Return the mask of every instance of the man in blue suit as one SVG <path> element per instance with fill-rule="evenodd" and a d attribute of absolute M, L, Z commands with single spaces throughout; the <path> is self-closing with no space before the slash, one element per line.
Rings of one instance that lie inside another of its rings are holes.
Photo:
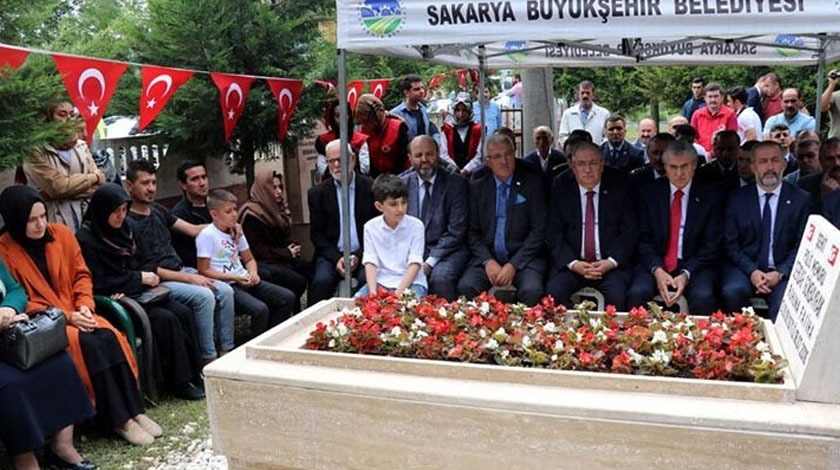
<path fill-rule="evenodd" d="M 644 305 L 658 293 L 669 307 L 676 303 L 683 294 L 687 298 L 690 312 L 696 314 L 709 314 L 715 309 L 714 284 L 717 274 L 715 269 L 722 240 L 721 198 L 719 189 L 694 180 L 697 163 L 697 154 L 690 142 L 677 140 L 668 145 L 662 155 L 666 176 L 655 181 L 650 191 L 642 192 L 639 210 L 640 230 L 638 248 L 639 261 L 634 280 L 628 293 L 629 307 Z"/>
<path fill-rule="evenodd" d="M 742 307 L 751 305 L 750 298 L 755 293 L 768 297 L 769 319 L 774 320 L 778 312 L 809 212 L 809 197 L 806 192 L 789 183 L 783 182 L 782 177 L 786 164 L 782 147 L 774 141 L 763 141 L 752 149 L 752 168 L 756 178 L 756 184 L 742 187 L 731 196 L 726 212 L 724 241 L 728 262 L 724 267 L 722 277 L 722 299 L 728 311 L 739 311 Z"/>
<path fill-rule="evenodd" d="M 624 118 L 617 115 L 613 115 L 608 118 L 605 125 L 605 129 L 607 141 L 602 144 L 601 149 L 607 165 L 622 171 L 625 175 L 636 169 L 645 166 L 644 151 L 638 148 L 626 141 L 626 126 Z"/>
<path fill-rule="evenodd" d="M 517 164 L 513 142 L 505 134 L 496 134 L 487 138 L 485 158 L 489 172 L 481 178 L 471 181 L 469 199 L 470 206 L 467 237 L 471 257 L 467 268 L 458 285 L 458 294 L 473 297 L 492 287 L 515 287 L 517 300 L 530 306 L 539 302 L 543 293 L 543 279 L 546 268 L 544 252 L 546 209 L 543 176 L 529 165 Z"/>
<path fill-rule="evenodd" d="M 425 244 L 423 269 L 428 280 L 429 293 L 445 298 L 450 301 L 456 299 L 456 285 L 466 267 L 469 253 L 465 244 L 468 204 L 468 185 L 462 177 L 444 170 L 440 161 L 438 143 L 429 135 L 419 135 L 410 142 L 408 154 L 413 168 L 400 176 L 408 186 L 408 214 L 421 220 L 425 227 Z"/>
<path fill-rule="evenodd" d="M 568 166 L 575 178 L 556 177 L 550 196 L 546 238 L 554 266 L 549 273 L 545 292 L 568 307 L 572 307 L 571 294 L 585 286 L 595 288 L 602 293 L 607 304 L 616 306 L 618 310 L 626 310 L 626 294 L 632 270 L 637 235 L 633 198 L 629 197 L 628 185 L 621 179 L 604 177 L 604 160 L 599 147 L 590 143 L 581 143 L 576 148 Z"/>

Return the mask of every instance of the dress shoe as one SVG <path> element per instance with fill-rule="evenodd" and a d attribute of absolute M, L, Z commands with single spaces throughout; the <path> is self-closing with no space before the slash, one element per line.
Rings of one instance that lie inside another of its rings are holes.
<path fill-rule="evenodd" d="M 44 452 L 44 456 L 49 468 L 54 468 L 64 470 L 94 470 L 98 468 L 96 465 L 89 460 L 85 459 L 78 463 L 71 463 L 64 460 L 54 452 L 51 448 L 47 447 Z"/>
<path fill-rule="evenodd" d="M 154 437 L 136 422 L 132 418 L 126 422 L 126 423 L 124 428 L 115 428 L 115 432 L 128 442 L 134 445 L 147 445 L 154 442 Z"/>
<path fill-rule="evenodd" d="M 204 390 L 191 383 L 188 382 L 176 388 L 174 395 L 178 398 L 186 400 L 190 400 L 195 401 L 204 399 L 206 395 Z"/>
<path fill-rule="evenodd" d="M 159 437 L 163 435 L 163 430 L 160 425 L 144 414 L 139 414 L 134 417 L 134 421 L 140 425 L 146 432 L 155 438 Z"/>

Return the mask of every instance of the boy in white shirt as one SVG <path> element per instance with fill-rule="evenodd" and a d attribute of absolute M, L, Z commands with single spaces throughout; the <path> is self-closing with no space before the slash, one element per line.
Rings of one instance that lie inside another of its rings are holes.
<path fill-rule="evenodd" d="M 357 298 L 376 292 L 379 287 L 392 291 L 399 295 L 409 288 L 419 298 L 427 294 L 427 283 L 425 275 L 421 269 L 423 263 L 425 229 L 423 223 L 417 218 L 406 215 L 408 191 L 405 182 L 395 175 L 383 174 L 376 178 L 372 187 L 376 209 L 383 213 L 364 224 L 364 252 L 362 262 L 365 268 L 366 284 L 356 294 Z"/>
<path fill-rule="evenodd" d="M 216 189 L 208 193 L 207 204 L 213 223 L 204 228 L 196 238 L 197 260 L 197 269 L 201 275 L 230 283 L 234 293 L 234 307 L 237 313 L 250 315 L 252 337 L 291 317 L 296 295 L 286 288 L 261 280 L 257 272 L 257 265 L 244 235 L 240 236 L 238 244 L 234 242 L 232 235 L 237 220 L 238 208 L 236 196 L 226 190 Z"/>

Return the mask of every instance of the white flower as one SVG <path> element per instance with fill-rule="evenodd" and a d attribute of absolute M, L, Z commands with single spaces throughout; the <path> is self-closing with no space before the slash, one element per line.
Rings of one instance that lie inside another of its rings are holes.
<path fill-rule="evenodd" d="M 526 335 L 527 336 L 523 336 L 522 341 L 523 348 L 524 347 L 529 347 L 532 345 L 532 341 L 530 337 Z"/>
<path fill-rule="evenodd" d="M 758 342 L 755 347 L 758 351 L 763 352 L 768 352 L 769 350 L 769 346 L 766 342 L 762 341 Z"/>
<path fill-rule="evenodd" d="M 606 341 L 607 339 L 607 337 L 603 330 L 599 330 L 596 334 L 595 336 L 597 340 L 602 341 Z"/>
<path fill-rule="evenodd" d="M 654 332 L 653 337 L 651 341 L 652 344 L 662 343 L 666 343 L 668 342 L 668 338 L 666 333 L 662 330 L 658 330 Z"/>
<path fill-rule="evenodd" d="M 349 331 L 346 325 L 342 322 L 341 322 L 337 324 L 337 329 L 339 336 L 345 336 L 348 332 Z"/>
<path fill-rule="evenodd" d="M 558 339 L 555 343 L 553 347 L 554 352 L 555 351 L 559 351 L 563 350 L 565 346 L 563 342 L 563 341 Z"/>
<path fill-rule="evenodd" d="M 501 353 L 501 357 L 503 358 L 507 358 L 508 357 L 510 353 L 509 350 L 505 349 L 503 349 Z"/>
<path fill-rule="evenodd" d="M 459 309 L 453 316 L 453 318 L 457 321 L 459 321 L 465 318 L 466 315 L 461 311 Z"/>
<path fill-rule="evenodd" d="M 590 327 L 594 329 L 595 329 L 599 328 L 602 324 L 602 323 L 600 318 L 594 319 L 590 318 L 589 321 Z"/>
<path fill-rule="evenodd" d="M 552 333 L 557 333 L 558 329 L 555 323 L 553 322 L 548 322 L 543 328 L 545 332 Z"/>
<path fill-rule="evenodd" d="M 399 336 L 402 332 L 400 327 L 399 326 L 395 326 L 391 329 L 390 334 L 394 336 Z"/>
<path fill-rule="evenodd" d="M 772 354 L 768 351 L 766 351 L 761 353 L 760 360 L 763 362 L 772 362 L 773 360 Z"/>
<path fill-rule="evenodd" d="M 742 307 L 742 314 L 748 316 L 754 316 L 755 314 L 755 312 L 752 306 L 747 306 L 749 307 Z"/>
<path fill-rule="evenodd" d="M 416 318 L 413 323 L 412 325 L 412 329 L 421 329 L 425 327 L 426 327 L 426 325 L 423 321 L 418 318 Z"/>
<path fill-rule="evenodd" d="M 508 336 L 504 328 L 505 327 L 501 327 L 493 333 L 493 337 L 498 339 L 498 341 L 502 341 Z"/>
<path fill-rule="evenodd" d="M 328 344 L 329 349 L 330 348 L 334 348 L 336 344 L 336 341 L 333 339 L 331 339 Z"/>
<path fill-rule="evenodd" d="M 550 359 L 552 361 L 556 361 L 558 360 L 558 356 L 557 354 L 553 354 Z"/>
<path fill-rule="evenodd" d="M 685 334 L 683 334 L 683 337 L 690 341 L 692 341 L 694 340 L 692 332 L 690 330 Z"/>
<path fill-rule="evenodd" d="M 669 320 L 667 320 L 662 323 L 662 328 L 668 330 L 669 328 L 670 330 L 673 325 L 673 323 Z"/>
<path fill-rule="evenodd" d="M 490 304 L 487 302 L 482 302 L 479 308 L 479 309 L 482 314 L 486 314 L 489 313 L 490 309 Z"/>
<path fill-rule="evenodd" d="M 443 307 L 443 306 L 439 308 L 438 312 L 440 317 L 443 318 L 447 318 L 448 314 L 447 310 Z"/>
<path fill-rule="evenodd" d="M 416 332 L 416 338 L 419 339 L 428 336 L 428 335 L 429 334 L 424 331 L 420 330 Z"/>
<path fill-rule="evenodd" d="M 481 328 L 478 333 L 481 338 L 486 338 L 487 336 L 487 331 L 485 328 Z"/>
<path fill-rule="evenodd" d="M 631 359 L 632 363 L 637 365 L 641 363 L 643 359 L 643 356 L 634 351 L 631 347 L 627 351 L 627 352 Z"/>
<path fill-rule="evenodd" d="M 670 354 L 662 350 L 658 349 L 654 351 L 651 357 L 651 362 L 666 365 L 670 362 Z"/>
<path fill-rule="evenodd" d="M 691 319 L 690 317 L 687 317 L 684 322 L 686 326 L 690 327 L 689 328 L 695 325 L 695 324 Z"/>
<path fill-rule="evenodd" d="M 491 351 L 497 349 L 499 345 L 497 341 L 495 339 L 491 338 L 485 343 L 484 348 Z"/>

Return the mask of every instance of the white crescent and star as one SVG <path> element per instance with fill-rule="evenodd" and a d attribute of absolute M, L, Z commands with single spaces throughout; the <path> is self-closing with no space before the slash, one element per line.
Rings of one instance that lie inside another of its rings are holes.
<path fill-rule="evenodd" d="M 373 94 L 379 98 L 381 98 L 383 93 L 384 93 L 383 88 L 384 87 L 380 84 L 377 84 L 373 91 Z"/>
<path fill-rule="evenodd" d="M 158 96 L 160 97 L 164 97 L 168 95 L 171 90 L 173 82 L 171 75 L 167 74 L 161 74 L 152 79 L 147 86 L 144 94 L 148 97 L 151 93 L 152 88 L 159 83 L 163 83 L 165 86 L 164 92 Z M 147 101 L 147 108 L 150 109 L 155 107 L 158 101 L 154 98 Z"/>
<path fill-rule="evenodd" d="M 92 79 L 96 80 L 100 86 L 100 97 L 98 101 L 104 99 L 106 85 L 105 84 L 105 79 L 101 71 L 95 68 L 88 68 L 80 74 L 77 84 L 79 95 L 82 100 L 86 99 L 83 88 L 87 80 Z M 87 107 L 91 116 L 96 116 L 99 108 L 95 100 L 93 100 L 88 107 Z"/>
<path fill-rule="evenodd" d="M 351 103 L 355 104 L 357 96 L 357 91 L 355 88 L 351 88 L 348 92 L 347 97 L 347 101 Z"/>
<path fill-rule="evenodd" d="M 243 93 L 240 85 L 236 83 L 232 83 L 229 87 L 225 95 L 225 105 L 228 109 L 227 116 L 228 120 L 233 120 L 236 114 L 234 110 L 240 108 L 243 103 Z M 234 91 L 238 96 L 238 101 L 236 107 L 232 108 L 229 103 L 229 98 Z"/>

